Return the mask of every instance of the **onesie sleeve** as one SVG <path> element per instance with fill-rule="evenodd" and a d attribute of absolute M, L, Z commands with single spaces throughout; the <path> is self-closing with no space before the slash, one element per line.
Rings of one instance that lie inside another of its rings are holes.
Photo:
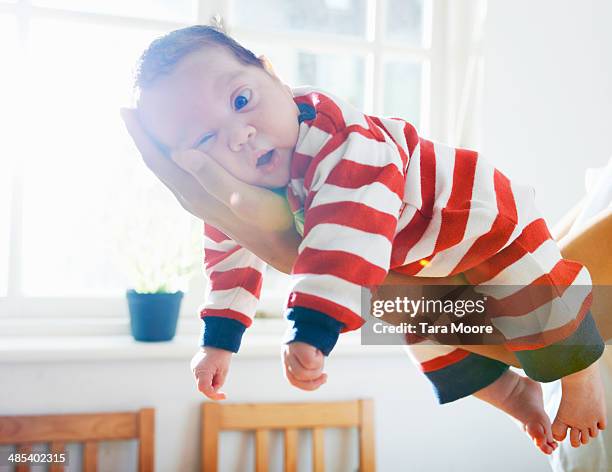
<path fill-rule="evenodd" d="M 341 332 L 355 330 L 363 324 L 360 311 L 362 287 L 380 285 L 388 272 L 394 234 L 402 201 L 404 181 L 404 165 L 397 149 L 367 116 L 363 116 L 363 122 L 351 124 L 335 131 L 314 157 L 304 179 L 304 187 L 308 189 L 304 206 L 304 235 L 292 272 L 293 285 L 286 308 L 286 316 L 290 323 L 286 342 L 302 341 L 317 347 L 326 355 L 332 350 Z"/>
<path fill-rule="evenodd" d="M 203 322 L 201 346 L 208 346 L 238 352 L 243 334 L 252 323 L 259 298 L 266 264 L 251 252 L 244 248 L 213 226 L 204 224 L 204 266 L 208 281 L 207 298 L 199 314 Z"/>

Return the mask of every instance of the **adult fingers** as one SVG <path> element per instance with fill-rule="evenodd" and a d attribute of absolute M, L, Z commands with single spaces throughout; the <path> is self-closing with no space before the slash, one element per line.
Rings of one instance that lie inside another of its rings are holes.
<path fill-rule="evenodd" d="M 140 123 L 136 111 L 132 109 L 122 108 L 121 115 L 128 131 L 148 168 L 176 195 L 183 194 L 191 187 L 192 192 L 196 187 L 196 183 L 193 177 L 174 164 L 155 144 L 145 131 Z"/>
<path fill-rule="evenodd" d="M 292 227 L 294 223 L 293 215 L 290 210 L 286 198 L 264 188 L 248 184 L 236 178 L 214 160 L 200 150 L 190 149 L 172 154 L 172 160 L 185 171 L 190 173 L 208 193 L 232 210 L 232 212 L 242 220 L 254 222 L 257 226 L 271 231 L 278 230 L 285 230 Z"/>

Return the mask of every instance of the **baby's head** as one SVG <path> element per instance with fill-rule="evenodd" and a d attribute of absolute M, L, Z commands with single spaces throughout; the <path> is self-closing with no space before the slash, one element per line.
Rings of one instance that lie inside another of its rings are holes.
<path fill-rule="evenodd" d="M 186 149 L 197 149 L 204 152 L 237 178 L 247 183 L 270 188 L 285 186 L 289 180 L 289 169 L 292 153 L 298 138 L 298 110 L 289 88 L 278 79 L 267 62 L 261 59 L 216 28 L 207 26 L 194 26 L 174 31 L 154 41 L 142 55 L 136 81 L 139 90 L 138 109 L 140 120 L 150 136 L 169 154 Z"/>

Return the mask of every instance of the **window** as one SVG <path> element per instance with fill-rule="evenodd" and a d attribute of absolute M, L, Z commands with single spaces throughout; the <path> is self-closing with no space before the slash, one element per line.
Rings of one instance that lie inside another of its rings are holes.
<path fill-rule="evenodd" d="M 189 216 L 141 162 L 119 118 L 119 107 L 130 104 L 133 68 L 142 50 L 156 37 L 171 30 L 194 23 L 207 23 L 212 14 L 220 14 L 234 37 L 259 54 L 266 54 L 279 74 L 289 85 L 315 85 L 331 91 L 370 113 L 405 117 L 426 134 L 443 128 L 430 121 L 430 107 L 439 106 L 438 115 L 444 114 L 443 104 L 429 100 L 430 95 L 444 96 L 442 81 L 446 11 L 433 0 L 158 0 L 151 2 L 144 0 L 22 0 L 15 2 L 0 1 L 0 52 L 5 66 L 0 77 L 0 126 L 3 131 L 3 151 L 0 158 L 0 317 L 37 317 L 114 318 L 126 315 L 124 293 L 129 284 L 130 254 L 185 254 L 182 242 L 190 245 L 194 226 L 202 225 Z M 283 276 L 271 270 L 264 289 L 271 301 L 262 304 L 275 311 L 285 294 Z M 203 290 L 201 286 L 186 307 L 191 317 L 202 300 Z"/>

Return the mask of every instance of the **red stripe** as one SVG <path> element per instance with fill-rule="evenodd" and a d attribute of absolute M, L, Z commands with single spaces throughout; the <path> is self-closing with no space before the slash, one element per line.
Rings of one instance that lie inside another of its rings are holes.
<path fill-rule="evenodd" d="M 532 335 L 513 339 L 504 345 L 509 349 L 515 351 L 539 349 L 555 343 L 559 342 L 573 334 L 582 322 L 592 303 L 593 296 L 591 292 L 585 299 L 581 306 L 576 318 L 561 327 Z"/>
<path fill-rule="evenodd" d="M 552 239 L 544 220 L 540 218 L 528 224 L 523 230 L 517 239 L 505 248 L 481 264 L 465 272 L 467 278 L 471 284 L 476 285 L 480 284 L 491 279 L 516 262 L 528 253 L 532 253 L 545 242 Z"/>
<path fill-rule="evenodd" d="M 451 193 L 447 203 L 441 212 L 441 225 L 433 254 L 440 252 L 457 244 L 463 239 L 470 211 L 470 204 L 471 200 L 478 154 L 472 151 L 457 149 L 455 152 L 455 162 L 453 172 L 453 179 Z"/>
<path fill-rule="evenodd" d="M 308 216 L 305 220 L 304 233 L 305 238 L 312 228 L 319 224 L 330 223 L 353 228 L 373 234 L 379 234 L 385 237 L 392 243 L 397 222 L 394 217 L 387 213 L 382 212 L 361 203 L 344 201 L 316 206 L 309 209 Z"/>
<path fill-rule="evenodd" d="M 436 185 L 435 174 L 436 176 L 436 163 L 433 142 L 421 138 L 420 145 L 420 151 L 421 195 L 422 203 L 421 208 L 417 210 L 410 222 L 396 235 L 394 247 L 398 249 L 393 250 L 391 266 L 397 271 L 402 272 L 401 266 L 405 263 L 406 257 L 412 247 L 419 242 L 431 220 L 433 212 L 433 207 L 435 199 Z"/>
<path fill-rule="evenodd" d="M 352 283 L 363 286 L 380 285 L 386 276 L 387 271 L 371 263 L 359 256 L 344 251 L 311 249 L 307 247 L 299 255 L 292 269 L 292 274 L 309 274 L 332 275 Z"/>
<path fill-rule="evenodd" d="M 313 161 L 304 178 L 304 184 L 306 188 L 310 188 L 317 168 L 321 162 L 323 160 L 349 139 L 351 133 L 359 134 L 369 139 L 380 141 L 371 130 L 366 129 L 358 125 L 351 125 L 339 131 L 329 139 L 313 159 Z M 382 141 L 384 142 L 384 137 Z"/>
<path fill-rule="evenodd" d="M 231 239 L 229 237 L 213 226 L 209 224 L 205 223 L 204 226 L 204 234 L 209 238 L 215 242 L 218 243 Z"/>
<path fill-rule="evenodd" d="M 363 164 L 348 160 L 343 159 L 332 170 L 326 180 L 326 183 L 345 188 L 355 189 L 378 182 L 386 186 L 401 199 L 403 198 L 404 186 L 404 177 L 397 167 L 393 164 L 388 164 L 383 167 Z"/>
<path fill-rule="evenodd" d="M 330 134 L 335 134 L 337 130 L 345 127 L 344 119 L 340 108 L 328 97 L 318 92 L 310 92 L 308 94 L 294 98 L 295 103 L 304 103 L 314 107 L 316 111 L 316 116 L 314 120 L 306 120 L 308 124 L 324 131 Z"/>
<path fill-rule="evenodd" d="M 226 290 L 240 287 L 252 293 L 255 297 L 259 298 L 263 278 L 261 273 L 257 270 L 251 267 L 244 267 L 242 268 L 236 268 L 225 271 L 215 271 L 210 274 L 211 285 L 213 291 L 220 290 Z"/>
<path fill-rule="evenodd" d="M 570 287 L 578 274 L 582 268 L 580 264 L 570 261 L 564 260 L 560 260 L 550 272 L 539 277 L 530 284 L 522 288 L 513 294 L 501 299 L 496 299 L 492 297 L 488 297 L 487 304 L 487 317 L 511 316 L 516 317 L 526 315 L 557 298 L 562 296 L 566 290 Z"/>
<path fill-rule="evenodd" d="M 206 269 L 209 270 L 242 248 L 238 245 L 228 251 L 219 251 L 204 247 L 204 261 Z"/>
<path fill-rule="evenodd" d="M 419 142 L 419 137 L 416 128 L 410 123 L 406 122 L 404 126 L 404 135 L 406 139 L 407 144 L 410 156 L 412 156 Z"/>
<path fill-rule="evenodd" d="M 301 178 L 305 175 L 310 164 L 312 160 L 312 156 L 296 152 L 294 152 L 291 159 L 290 170 L 290 177 L 293 179 L 297 179 Z"/>
<path fill-rule="evenodd" d="M 495 169 L 494 176 L 494 187 L 496 195 L 498 213 L 489 232 L 478 238 L 459 263 L 452 272 L 453 274 L 463 272 L 474 267 L 498 253 L 507 242 L 517 224 L 517 215 L 509 180 L 502 174 Z"/>
<path fill-rule="evenodd" d="M 324 313 L 345 325 L 340 332 L 345 332 L 355 330 L 359 328 L 364 324 L 364 320 L 357 314 L 345 307 L 323 298 L 313 295 L 297 292 L 292 292 L 289 298 L 287 308 L 298 307 L 302 307 L 318 311 Z"/>
<path fill-rule="evenodd" d="M 237 311 L 229 309 L 218 309 L 204 308 L 200 313 L 200 317 L 204 318 L 208 316 L 213 316 L 227 318 L 237 320 L 248 328 L 252 323 L 252 319 L 241 313 Z"/>
<path fill-rule="evenodd" d="M 462 349 L 457 349 L 447 354 L 421 363 L 421 368 L 424 373 L 440 370 L 453 364 L 456 363 L 469 356 L 470 352 Z"/>

